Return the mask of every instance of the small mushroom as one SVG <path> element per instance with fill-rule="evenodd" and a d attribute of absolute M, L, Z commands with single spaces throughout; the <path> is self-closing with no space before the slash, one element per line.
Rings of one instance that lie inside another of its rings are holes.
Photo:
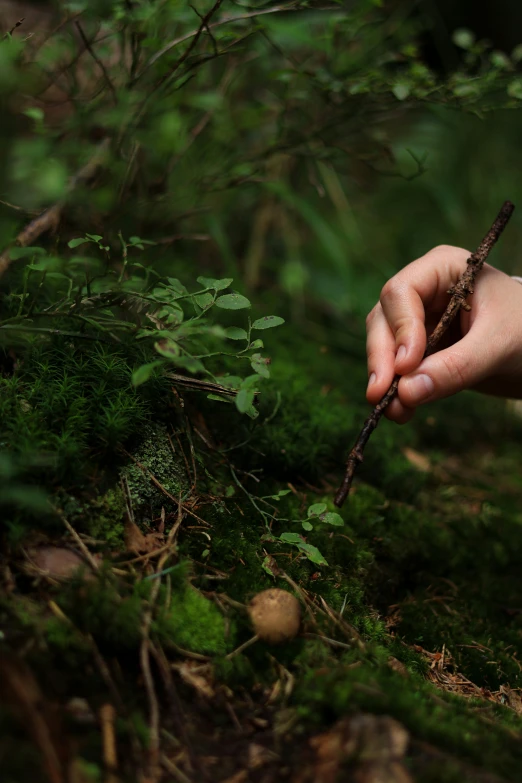
<path fill-rule="evenodd" d="M 300 627 L 301 617 L 300 604 L 294 596 L 285 590 L 274 588 L 259 592 L 250 602 L 248 611 L 255 632 L 259 639 L 274 644 L 289 641 L 297 635 Z"/>

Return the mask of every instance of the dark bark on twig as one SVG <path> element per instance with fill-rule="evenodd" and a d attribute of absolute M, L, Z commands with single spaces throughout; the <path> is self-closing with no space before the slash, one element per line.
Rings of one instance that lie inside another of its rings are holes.
<path fill-rule="evenodd" d="M 456 284 L 448 292 L 451 296 L 449 303 L 439 322 L 427 341 L 426 348 L 423 359 L 433 353 L 441 338 L 457 315 L 461 308 L 467 311 L 471 309 L 466 300 L 474 291 L 474 286 L 476 278 L 488 256 L 507 224 L 514 210 L 514 205 L 507 200 L 503 205 L 491 228 L 486 235 L 475 252 L 468 259 L 466 268 Z M 345 476 L 334 500 L 336 506 L 341 507 L 347 498 L 357 466 L 363 461 L 364 449 L 372 433 L 377 426 L 384 411 L 397 394 L 398 387 L 401 375 L 396 375 L 389 389 L 375 407 L 365 422 L 355 444 L 350 452 L 347 462 Z"/>

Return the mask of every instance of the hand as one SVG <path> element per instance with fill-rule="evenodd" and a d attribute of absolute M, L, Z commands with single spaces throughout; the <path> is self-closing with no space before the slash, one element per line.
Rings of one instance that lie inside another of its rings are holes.
<path fill-rule="evenodd" d="M 387 408 L 385 415 L 397 423 L 405 423 L 411 419 L 418 405 L 446 397 L 465 389 L 472 389 L 508 397 L 522 397 L 522 285 L 504 273 L 486 264 L 477 277 L 474 294 L 470 298 L 471 312 L 460 310 L 442 345 L 437 346 L 437 352 L 423 360 L 427 336 L 437 324 L 449 301 L 448 289 L 455 284 L 465 268 L 470 253 L 464 249 L 448 246 L 439 246 L 407 266 L 387 282 L 381 293 L 380 300 L 367 317 L 368 401 L 374 406 L 388 389 L 396 373 L 401 374 L 397 396 Z"/>

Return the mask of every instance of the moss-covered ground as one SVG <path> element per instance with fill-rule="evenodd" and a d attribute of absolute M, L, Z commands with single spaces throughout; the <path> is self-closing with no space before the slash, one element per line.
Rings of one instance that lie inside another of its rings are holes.
<path fill-rule="evenodd" d="M 229 406 L 157 381 L 133 391 L 129 356 L 52 342 L 28 352 L 19 367 L 5 367 L 0 382 L 0 440 L 13 459 L 6 471 L 2 501 L 3 534 L 0 601 L 3 704 L 0 713 L 0 763 L 3 781 L 64 780 L 294 781 L 519 781 L 522 758 L 522 599 L 521 420 L 507 403 L 466 394 L 419 411 L 415 421 L 403 429 L 384 421 L 374 436 L 339 526 L 308 515 L 310 505 L 325 504 L 329 513 L 346 451 L 365 415 L 363 358 L 336 346 L 328 328 L 315 340 L 288 327 L 272 350 L 272 377 L 260 398 L 260 417 L 253 423 Z M 249 641 L 253 635 L 245 606 L 254 594 L 271 586 L 289 590 L 300 599 L 304 619 L 299 637 L 279 646 Z M 41 564 L 41 552 L 52 546 L 83 557 L 83 568 L 68 579 Z M 397 750 L 399 729 L 408 733 L 407 751 Z M 42 506 L 35 484 L 46 489 L 51 505 Z M 117 748 L 111 769 L 110 737 Z"/>

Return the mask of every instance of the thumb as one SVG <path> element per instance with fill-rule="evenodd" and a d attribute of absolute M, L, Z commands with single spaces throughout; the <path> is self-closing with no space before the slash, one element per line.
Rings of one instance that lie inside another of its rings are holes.
<path fill-rule="evenodd" d="M 421 404 L 443 398 L 473 387 L 486 377 L 491 370 L 491 354 L 487 348 L 488 342 L 485 335 L 481 334 L 479 330 L 471 330 L 467 335 L 450 347 L 424 359 L 414 372 L 402 377 L 398 389 L 399 400 L 407 407 L 414 408 Z"/>

